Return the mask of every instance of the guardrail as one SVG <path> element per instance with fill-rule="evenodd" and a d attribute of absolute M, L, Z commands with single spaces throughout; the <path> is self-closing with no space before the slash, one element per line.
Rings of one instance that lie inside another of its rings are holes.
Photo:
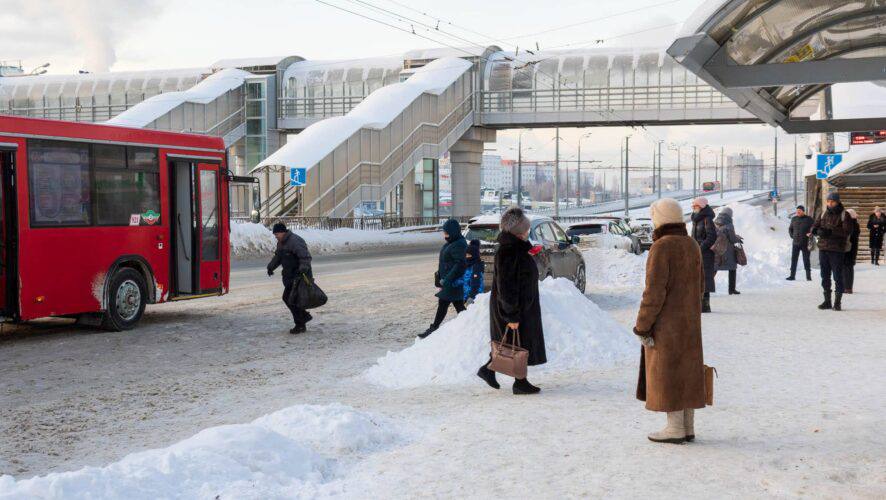
<path fill-rule="evenodd" d="M 282 217 L 264 217 L 258 222 L 266 226 L 271 226 L 277 222 L 283 222 L 289 229 L 311 229 L 332 230 L 345 228 L 374 231 L 379 231 L 395 229 L 429 227 L 440 226 L 447 220 L 453 217 L 440 216 L 436 217 L 403 217 L 393 216 L 371 217 L 350 217 L 346 218 L 318 217 L 286 216 Z M 249 217 L 232 217 L 231 220 L 237 222 L 253 222 Z M 458 221 L 463 224 L 468 223 L 471 217 L 454 217 Z"/>

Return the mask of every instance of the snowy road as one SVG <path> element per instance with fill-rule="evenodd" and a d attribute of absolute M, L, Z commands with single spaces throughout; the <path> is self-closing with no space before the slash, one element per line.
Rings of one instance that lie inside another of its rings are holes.
<path fill-rule="evenodd" d="M 134 451 L 168 446 L 213 425 L 245 422 L 290 405 L 340 403 L 393 419 L 413 436 L 406 443 L 374 453 L 335 476 L 331 492 L 354 498 L 400 498 L 422 496 L 473 498 L 632 497 L 795 497 L 883 498 L 886 492 L 886 438 L 882 432 L 886 410 L 880 381 L 886 380 L 886 339 L 883 335 L 886 269 L 859 264 L 855 295 L 846 297 L 844 313 L 815 310 L 820 294 L 816 283 L 800 282 L 747 290 L 740 296 L 714 295 L 713 314 L 704 316 L 705 360 L 719 369 L 715 406 L 698 412 L 695 443 L 682 446 L 653 445 L 644 436 L 662 426 L 663 416 L 646 412 L 633 396 L 638 367 L 633 362 L 613 368 L 529 377 L 544 388 L 539 397 L 515 398 L 506 389 L 496 393 L 480 383 L 393 390 L 369 385 L 359 376 L 387 351 L 407 348 L 433 313 L 433 252 L 355 259 L 346 265 L 317 259 L 318 277 L 333 299 L 317 316 L 308 335 L 288 336 L 278 280 L 265 277 L 260 263 L 237 266 L 231 294 L 222 298 L 152 307 L 138 331 L 111 334 L 61 326 L 35 326 L 30 333 L 7 335 L 0 343 L 0 434 L 0 471 L 20 478 L 112 462 Z M 591 270 L 588 296 L 624 326 L 631 326 L 640 296 L 635 280 L 594 282 Z M 502 431 L 527 428 L 533 432 L 512 436 Z"/>

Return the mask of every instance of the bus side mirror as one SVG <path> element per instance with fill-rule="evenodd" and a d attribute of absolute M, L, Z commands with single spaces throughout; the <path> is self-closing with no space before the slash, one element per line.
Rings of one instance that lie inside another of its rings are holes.
<path fill-rule="evenodd" d="M 577 245 L 580 243 L 580 237 L 577 235 L 573 235 L 571 239 L 572 244 Z"/>

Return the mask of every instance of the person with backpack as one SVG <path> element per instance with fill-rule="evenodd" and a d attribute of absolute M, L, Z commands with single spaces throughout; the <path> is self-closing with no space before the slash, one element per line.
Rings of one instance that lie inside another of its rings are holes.
<path fill-rule="evenodd" d="M 727 206 L 721 209 L 714 222 L 717 232 L 717 236 L 718 240 L 722 239 L 722 243 L 723 253 L 716 256 L 717 271 L 728 271 L 728 291 L 729 295 L 736 295 L 740 294 L 736 287 L 738 262 L 737 255 L 736 244 L 741 244 L 742 240 L 735 232 L 733 221 L 733 210 Z M 721 242 L 717 241 L 714 248 L 721 246 Z"/>
<path fill-rule="evenodd" d="M 465 272 L 466 262 L 467 243 L 461 232 L 461 227 L 458 221 L 454 219 L 449 219 L 443 225 L 443 234 L 446 242 L 441 249 L 438 262 L 438 269 L 435 275 L 435 285 L 440 289 L 436 294 L 438 305 L 434 320 L 426 331 L 417 336 L 422 339 L 426 338 L 438 329 L 444 320 L 450 305 L 454 307 L 457 314 L 465 310 L 463 277 Z"/>
<path fill-rule="evenodd" d="M 824 300 L 817 308 L 824 310 L 832 309 L 839 312 L 842 308 L 842 297 L 845 290 L 844 274 L 843 274 L 845 255 L 848 250 L 849 237 L 852 231 L 851 218 L 846 213 L 837 192 L 832 192 L 827 195 L 826 202 L 826 209 L 812 227 L 812 233 L 818 236 L 818 241 L 821 278 Z M 832 303 L 832 284 L 835 285 L 834 294 Z"/>
<path fill-rule="evenodd" d="M 466 257 L 466 270 L 463 278 L 464 284 L 464 299 L 466 304 L 473 303 L 477 295 L 483 292 L 483 282 L 485 269 L 485 265 L 480 256 L 480 241 L 476 239 L 470 241 Z"/>

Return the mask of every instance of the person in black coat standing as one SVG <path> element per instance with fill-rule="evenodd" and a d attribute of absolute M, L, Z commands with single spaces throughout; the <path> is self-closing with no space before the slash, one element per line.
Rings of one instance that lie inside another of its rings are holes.
<path fill-rule="evenodd" d="M 792 282 L 796 277 L 796 271 L 799 255 L 802 254 L 807 281 L 811 281 L 810 252 L 809 245 L 810 231 L 815 221 L 805 213 L 805 206 L 799 205 L 796 210 L 796 214 L 791 220 L 789 227 L 789 234 L 792 239 L 792 250 L 790 274 L 786 279 Z"/>
<path fill-rule="evenodd" d="M 418 335 L 419 338 L 425 338 L 437 330 L 443 321 L 451 304 L 458 314 L 465 310 L 464 297 L 464 283 L 463 278 L 466 267 L 467 242 L 461 233 L 461 227 L 458 221 L 454 219 L 448 219 L 443 226 L 443 231 L 446 242 L 440 250 L 438 265 L 438 270 L 435 276 L 435 285 L 440 289 L 437 293 L 438 305 L 434 321 L 425 332 Z"/>
<path fill-rule="evenodd" d="M 883 245 L 884 233 L 886 233 L 886 216 L 880 207 L 875 207 L 874 211 L 869 217 L 867 225 L 869 232 L 869 245 L 871 253 L 871 263 L 874 265 L 879 265 L 879 259 L 881 251 Z"/>
<path fill-rule="evenodd" d="M 528 351 L 528 366 L 534 366 L 547 363 L 538 288 L 539 278 L 537 265 L 531 253 L 533 246 L 528 240 L 531 224 L 521 208 L 512 207 L 502 215 L 498 240 L 498 247 L 494 262 L 494 276 L 490 300 L 490 336 L 493 341 L 500 341 L 507 331 L 519 331 L 520 345 Z M 514 394 L 534 394 L 540 392 L 539 388 L 529 383 L 527 379 L 516 379 L 512 389 Z M 478 376 L 495 389 L 500 388 L 493 371 L 484 364 L 478 371 Z"/>
<path fill-rule="evenodd" d="M 273 225 L 272 231 L 278 242 L 274 256 L 267 266 L 267 273 L 270 277 L 278 266 L 282 266 L 282 277 L 284 288 L 282 299 L 291 312 L 295 325 L 288 333 L 297 334 L 306 332 L 306 323 L 313 319 L 309 312 L 296 306 L 291 296 L 293 288 L 302 276 L 312 277 L 311 256 L 306 243 L 303 239 L 287 229 L 285 224 L 279 222 Z"/>
<path fill-rule="evenodd" d="M 717 238 L 717 232 L 714 222 L 715 215 L 706 198 L 700 197 L 692 201 L 692 236 L 699 245 L 701 250 L 705 280 L 705 288 L 702 303 L 702 313 L 711 313 L 710 302 L 710 293 L 715 292 L 715 282 L 714 278 L 716 273 L 715 256 L 712 250 Z"/>
<path fill-rule="evenodd" d="M 854 268 L 856 263 L 859 245 L 860 227 L 858 220 L 858 213 L 853 209 L 845 209 L 850 218 L 851 231 L 849 236 L 850 250 L 845 253 L 844 262 L 844 293 L 849 294 L 853 294 L 854 276 Z"/>
<path fill-rule="evenodd" d="M 850 217 L 846 214 L 837 192 L 832 192 L 827 195 L 826 209 L 814 224 L 811 232 L 819 237 L 818 243 L 820 267 L 824 300 L 817 308 L 824 310 L 829 309 L 840 311 L 842 307 L 841 303 L 843 294 L 845 290 L 843 275 L 845 256 L 848 239 L 851 233 Z M 832 281 L 835 285 L 833 303 L 831 299 Z"/>

